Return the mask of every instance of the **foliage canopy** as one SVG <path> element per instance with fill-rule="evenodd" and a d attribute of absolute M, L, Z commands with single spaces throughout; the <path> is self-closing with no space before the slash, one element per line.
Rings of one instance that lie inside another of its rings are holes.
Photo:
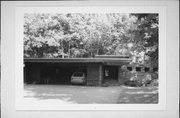
<path fill-rule="evenodd" d="M 131 55 L 135 62 L 146 62 L 143 60 L 147 60 L 152 63 L 158 64 L 158 14 L 131 14 L 109 13 L 105 14 L 89 13 L 78 13 L 58 14 L 60 13 L 52 14 L 45 13 L 43 14 L 24 14 L 24 57 L 29 58 L 62 58 L 66 57 L 73 58 L 85 58 L 94 57 L 94 55 Z"/>

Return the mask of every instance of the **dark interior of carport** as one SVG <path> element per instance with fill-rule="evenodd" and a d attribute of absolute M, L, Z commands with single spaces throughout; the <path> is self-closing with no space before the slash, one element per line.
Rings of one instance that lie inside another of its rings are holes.
<path fill-rule="evenodd" d="M 70 80 L 71 76 L 74 72 L 82 72 L 87 73 L 87 66 L 82 64 L 74 64 L 68 63 L 64 64 L 60 63 L 26 63 L 26 66 L 24 70 L 25 72 L 24 71 L 26 77 L 24 77 L 24 82 L 28 84 L 70 84 Z"/>
<path fill-rule="evenodd" d="M 121 68 L 122 65 L 129 62 L 128 58 L 123 59 L 115 58 L 116 59 L 102 58 L 97 59 L 91 58 L 93 59 L 24 59 L 24 83 L 27 84 L 71 84 L 70 79 L 71 81 L 71 77 L 74 72 L 84 72 L 86 75 L 86 85 L 100 85 L 106 81 L 113 80 L 117 83 L 121 77 L 122 73 Z"/>

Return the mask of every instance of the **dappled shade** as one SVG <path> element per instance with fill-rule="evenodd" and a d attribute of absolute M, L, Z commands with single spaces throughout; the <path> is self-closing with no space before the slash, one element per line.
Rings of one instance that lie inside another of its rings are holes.
<path fill-rule="evenodd" d="M 67 85 L 69 86 L 64 85 L 60 86 L 56 85 L 25 85 L 24 90 L 24 96 L 25 100 L 32 99 L 30 100 L 39 101 L 43 101 L 47 102 L 50 100 L 58 101 L 63 104 L 130 104 L 128 103 L 135 104 L 140 104 L 147 103 L 151 104 L 158 103 L 158 88 L 154 87 L 136 87 L 138 88 L 132 87 L 120 86 L 108 87 L 97 87 L 77 86 L 73 86 Z"/>

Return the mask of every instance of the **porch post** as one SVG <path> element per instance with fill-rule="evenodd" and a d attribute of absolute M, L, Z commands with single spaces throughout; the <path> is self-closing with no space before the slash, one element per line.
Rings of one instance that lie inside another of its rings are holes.
<path fill-rule="evenodd" d="M 103 80 L 103 66 L 104 65 L 100 64 L 99 69 L 99 85 L 101 85 Z"/>
<path fill-rule="evenodd" d="M 118 83 L 123 84 L 124 79 L 123 76 L 123 71 L 122 66 L 118 66 Z"/>

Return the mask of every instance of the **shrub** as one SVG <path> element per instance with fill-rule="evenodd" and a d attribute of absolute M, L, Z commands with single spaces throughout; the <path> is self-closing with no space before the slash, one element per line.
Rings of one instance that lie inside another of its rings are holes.
<path fill-rule="evenodd" d="M 139 72 L 135 72 L 128 75 L 132 75 L 128 77 L 130 78 L 128 79 L 123 83 L 126 85 L 135 87 L 148 86 L 156 86 L 158 83 L 158 81 L 153 81 L 158 79 L 153 79 L 152 74 L 153 73 L 147 73 Z"/>

